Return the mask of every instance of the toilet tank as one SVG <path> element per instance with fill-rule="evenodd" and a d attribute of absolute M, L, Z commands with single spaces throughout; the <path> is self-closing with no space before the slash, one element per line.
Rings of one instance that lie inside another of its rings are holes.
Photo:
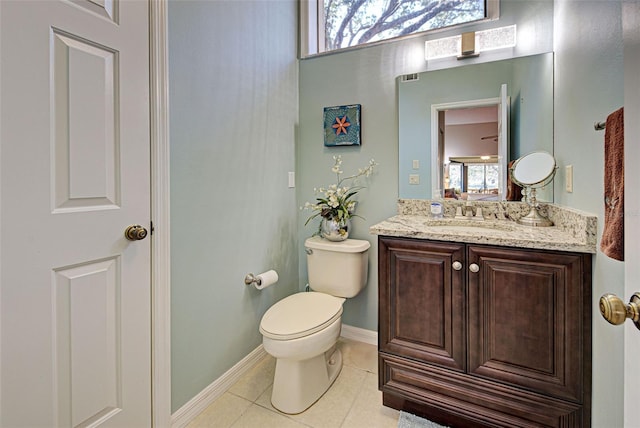
<path fill-rule="evenodd" d="M 324 293 L 339 297 L 350 298 L 358 294 L 366 286 L 368 275 L 368 251 L 370 243 L 364 240 L 348 239 L 338 242 L 332 242 L 316 236 L 309 238 L 305 241 L 305 248 L 307 255 L 308 279 L 310 287 L 315 291 Z"/>

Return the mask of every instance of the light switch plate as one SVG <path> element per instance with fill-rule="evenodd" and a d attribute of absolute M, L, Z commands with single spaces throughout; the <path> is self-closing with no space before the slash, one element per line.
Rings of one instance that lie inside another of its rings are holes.
<path fill-rule="evenodd" d="M 420 168 L 420 161 L 418 159 L 414 159 L 412 162 L 412 167 L 415 171 L 416 170 Z"/>
<path fill-rule="evenodd" d="M 565 188 L 568 193 L 572 193 L 573 191 L 573 166 L 568 164 L 565 168 Z"/>

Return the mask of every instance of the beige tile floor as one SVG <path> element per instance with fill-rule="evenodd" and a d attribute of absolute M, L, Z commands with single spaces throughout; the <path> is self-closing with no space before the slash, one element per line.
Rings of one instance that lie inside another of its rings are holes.
<path fill-rule="evenodd" d="M 344 364 L 340 374 L 330 389 L 310 408 L 298 415 L 288 415 L 281 413 L 272 407 L 270 400 L 275 363 L 275 359 L 270 356 L 265 357 L 225 393 L 193 420 L 187 428 L 205 427 L 228 428 L 298 428 L 302 427 L 321 428 L 396 428 L 400 412 L 383 406 L 381 393 L 377 390 L 377 347 L 357 341 L 341 338 L 338 343 L 343 355 Z"/>

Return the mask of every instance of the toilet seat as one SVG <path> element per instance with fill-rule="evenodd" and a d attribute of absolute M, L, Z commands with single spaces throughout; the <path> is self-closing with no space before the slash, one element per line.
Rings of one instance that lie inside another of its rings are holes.
<path fill-rule="evenodd" d="M 342 305 L 345 299 L 318 292 L 300 292 L 287 297 L 276 303 L 264 314 L 260 326 L 260 332 L 266 337 L 276 340 L 289 340 L 307 336 L 322 330 L 339 318 L 343 311 Z"/>

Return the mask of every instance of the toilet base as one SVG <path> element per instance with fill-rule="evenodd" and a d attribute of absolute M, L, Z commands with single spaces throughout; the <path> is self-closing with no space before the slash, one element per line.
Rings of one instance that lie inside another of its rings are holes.
<path fill-rule="evenodd" d="M 297 414 L 303 412 L 316 402 L 329 388 L 340 373 L 343 363 L 342 355 L 339 349 L 334 345 L 330 350 L 315 357 L 303 361 L 284 359 L 277 359 L 271 403 L 278 410 L 287 414 Z"/>

